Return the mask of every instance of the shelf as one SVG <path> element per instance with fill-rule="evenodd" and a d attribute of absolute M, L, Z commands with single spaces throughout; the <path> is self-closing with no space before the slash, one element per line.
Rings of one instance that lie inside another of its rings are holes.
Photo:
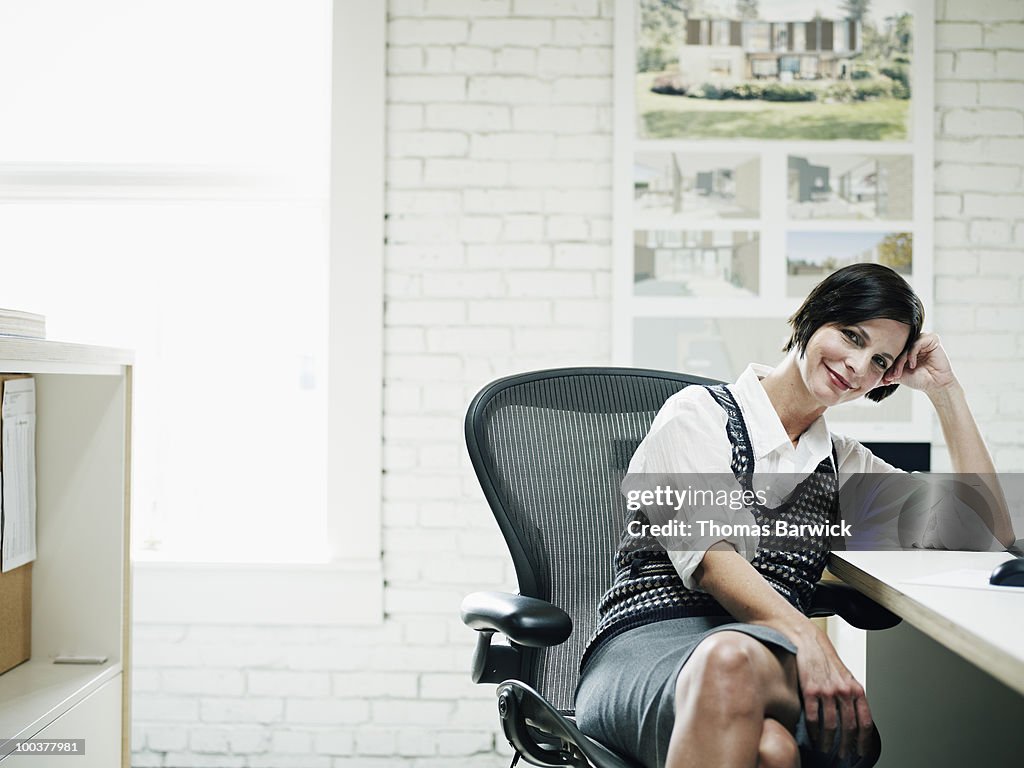
<path fill-rule="evenodd" d="M 0 372 L 114 375 L 123 374 L 123 367 L 133 364 L 132 352 L 120 349 L 0 335 Z"/>
<path fill-rule="evenodd" d="M 122 671 L 121 662 L 109 662 L 103 665 L 73 665 L 55 664 L 48 660 L 32 659 L 0 676 L 0 732 L 3 738 L 29 738 Z"/>
<path fill-rule="evenodd" d="M 32 659 L 0 676 L 0 738 L 32 738 L 42 734 L 91 739 L 100 751 L 86 761 L 89 766 L 129 766 L 130 701 L 125 663 L 130 645 L 130 615 L 127 603 L 129 563 L 125 552 L 130 513 L 130 449 L 132 352 L 118 349 L 0 335 L 0 371 L 34 374 L 36 385 L 36 448 L 37 554 L 32 573 Z M 53 665 L 52 660 L 57 654 L 84 651 L 109 656 L 105 665 Z"/>

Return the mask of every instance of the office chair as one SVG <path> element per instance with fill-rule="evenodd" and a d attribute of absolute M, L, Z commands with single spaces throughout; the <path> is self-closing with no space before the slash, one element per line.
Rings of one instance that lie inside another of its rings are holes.
<path fill-rule="evenodd" d="M 462 605 L 462 621 L 479 633 L 472 665 L 473 682 L 497 684 L 498 711 L 503 731 L 514 750 L 513 767 L 521 756 L 531 765 L 551 767 L 638 768 L 635 764 L 577 730 L 572 718 L 580 657 L 597 624 L 597 603 L 614 578 L 613 561 L 626 511 L 619 487 L 633 454 L 665 400 L 687 385 L 720 383 L 706 378 L 653 370 L 593 367 L 556 369 L 508 376 L 485 386 L 470 403 L 465 424 L 467 446 L 475 472 L 510 551 L 518 579 L 520 593 L 478 592 L 466 597 Z M 900 619 L 846 585 L 819 583 L 810 616 L 839 614 L 855 626 L 871 630 L 894 626 Z M 508 637 L 509 644 L 491 644 L 496 631 Z M 873 765 L 878 754 L 863 758 L 857 767 Z"/>

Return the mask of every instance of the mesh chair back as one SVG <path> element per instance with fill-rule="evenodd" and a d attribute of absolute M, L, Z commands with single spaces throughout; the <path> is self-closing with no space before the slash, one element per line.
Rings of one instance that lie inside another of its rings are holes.
<path fill-rule="evenodd" d="M 598 601 L 613 579 L 613 560 L 627 510 L 619 487 L 635 449 L 646 434 L 656 413 L 667 398 L 690 383 L 718 383 L 709 379 L 659 371 L 619 368 L 570 368 L 523 374 L 496 381 L 477 394 L 465 419 L 467 443 L 473 466 L 513 558 L 521 594 L 548 600 L 568 612 L 574 623 L 573 635 L 564 643 L 551 649 L 527 649 L 522 677 L 560 711 L 572 713 L 580 657 L 596 626 Z"/>

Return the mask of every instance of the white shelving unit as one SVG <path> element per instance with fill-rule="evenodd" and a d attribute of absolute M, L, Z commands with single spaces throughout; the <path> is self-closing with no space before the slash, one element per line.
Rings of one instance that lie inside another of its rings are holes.
<path fill-rule="evenodd" d="M 129 561 L 131 392 L 132 354 L 122 350 L 0 336 L 0 372 L 34 374 L 37 393 L 37 559 L 33 566 L 31 659 L 0 676 L 0 738 L 85 739 L 85 756 L 74 760 L 78 766 L 129 766 L 130 744 L 130 565 Z M 61 654 L 107 656 L 103 665 L 55 665 L 52 659 Z M 11 755 L 0 759 L 3 768 L 40 765 L 40 757 Z"/>

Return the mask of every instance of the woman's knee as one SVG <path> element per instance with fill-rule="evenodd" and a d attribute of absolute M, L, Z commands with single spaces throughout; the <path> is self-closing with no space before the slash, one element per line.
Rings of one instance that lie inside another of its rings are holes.
<path fill-rule="evenodd" d="M 758 750 L 758 768 L 798 768 L 800 764 L 799 748 L 793 735 L 777 720 L 770 718 L 765 718 Z"/>
<path fill-rule="evenodd" d="M 760 700 L 757 670 L 757 648 L 761 643 L 745 634 L 725 631 L 710 635 L 698 645 L 677 678 L 675 693 L 677 713 L 689 706 L 699 706 L 703 709 L 713 709 L 726 716 L 762 715 L 764 703 Z"/>

